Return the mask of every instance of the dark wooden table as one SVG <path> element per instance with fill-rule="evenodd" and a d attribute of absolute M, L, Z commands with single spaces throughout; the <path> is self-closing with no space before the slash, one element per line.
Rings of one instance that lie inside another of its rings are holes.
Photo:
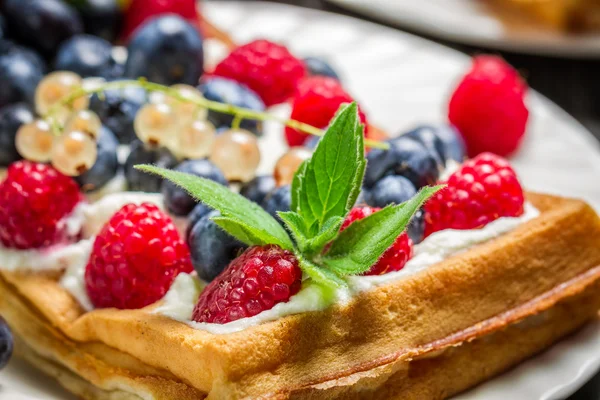
<path fill-rule="evenodd" d="M 558 104 L 582 123 L 600 140 L 600 59 L 594 60 L 575 60 L 550 57 L 518 54 L 462 45 L 428 37 L 430 39 L 468 54 L 475 54 L 485 52 L 493 52 L 501 55 L 525 75 L 530 86 L 543 94 Z M 285 3 L 348 15 L 361 19 L 382 23 L 362 15 L 351 12 L 322 0 L 272 0 L 281 3 Z M 600 400 L 600 373 L 592 381 L 567 400 Z M 394 25 L 382 24 L 396 28 Z M 600 184 L 598 181 L 590 184 Z"/>

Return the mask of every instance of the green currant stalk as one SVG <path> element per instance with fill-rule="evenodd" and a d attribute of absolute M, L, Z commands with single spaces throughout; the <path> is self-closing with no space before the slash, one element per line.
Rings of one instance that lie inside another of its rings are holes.
<path fill-rule="evenodd" d="M 234 122 L 238 125 L 241 120 L 274 121 L 284 125 L 308 134 L 321 137 L 324 133 L 324 131 L 311 125 L 295 120 L 282 118 L 269 113 L 256 111 L 219 102 L 209 100 L 202 97 L 190 98 L 181 95 L 178 90 L 160 84 L 149 82 L 144 79 L 137 80 L 126 80 L 104 83 L 89 89 L 80 88 L 74 91 L 60 100 L 50 108 L 47 114 L 42 116 L 50 122 L 55 133 L 60 134 L 60 127 L 56 120 L 55 116 L 63 106 L 69 106 L 77 99 L 81 97 L 104 92 L 108 90 L 117 90 L 132 87 L 137 87 L 142 88 L 149 92 L 160 92 L 179 101 L 189 103 L 217 112 L 234 116 Z M 365 139 L 364 143 L 367 147 L 387 150 L 390 147 L 388 143 Z"/>

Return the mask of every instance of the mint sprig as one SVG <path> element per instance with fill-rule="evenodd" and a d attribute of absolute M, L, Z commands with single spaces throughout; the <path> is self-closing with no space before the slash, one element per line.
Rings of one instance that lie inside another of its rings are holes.
<path fill-rule="evenodd" d="M 259 206 L 240 195 L 215 182 L 189 174 L 164 169 L 149 165 L 135 166 L 141 170 L 158 175 L 173 182 L 186 190 L 195 198 L 220 212 L 221 216 L 212 218 L 220 227 L 241 241 L 249 245 L 275 244 L 283 248 L 294 252 L 306 277 L 320 284 L 333 288 L 346 285 L 344 276 L 366 272 L 378 260 L 404 230 L 416 212 L 441 186 L 424 188 L 412 199 L 400 205 L 390 206 L 350 225 L 347 229 L 339 233 L 341 225 L 356 201 L 359 194 L 366 166 L 364 151 L 363 127 L 360 123 L 356 103 L 342 106 L 317 146 L 312 157 L 301 165 L 294 177 L 291 190 L 292 200 L 290 211 L 278 213 L 286 229 L 274 218 Z"/>

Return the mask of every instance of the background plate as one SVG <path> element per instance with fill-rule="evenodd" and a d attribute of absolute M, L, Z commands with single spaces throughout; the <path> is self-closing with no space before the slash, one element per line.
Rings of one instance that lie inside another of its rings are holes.
<path fill-rule="evenodd" d="M 479 0 L 422 0 L 418 1 L 408 0 L 326 0 L 332 3 L 428 35 L 466 44 L 519 52 L 582 58 L 600 58 L 600 34 L 596 33 L 581 35 L 569 35 L 532 25 L 525 20 L 521 23 L 515 23 L 519 18 L 506 18 L 510 25 L 504 23 Z"/>
<path fill-rule="evenodd" d="M 371 121 L 391 132 L 402 132 L 420 123 L 435 123 L 445 121 L 447 99 L 456 81 L 469 65 L 469 59 L 464 55 L 428 41 L 388 28 L 343 16 L 278 4 L 246 2 L 205 3 L 204 12 L 210 20 L 233 35 L 234 39 L 241 43 L 263 36 L 284 43 L 300 56 L 317 55 L 326 57 L 340 73 L 346 87 L 363 105 Z M 532 114 L 525 144 L 512 160 L 523 182 L 529 189 L 584 198 L 600 210 L 600 145 L 580 124 L 551 102 L 533 91 L 527 100 Z M 596 323 L 554 347 L 540 356 L 460 397 L 461 400 L 558 400 L 572 393 L 593 375 L 600 366 L 600 323 Z M 0 400 L 51 399 L 73 399 L 57 388 L 56 384 L 20 362 L 14 362 L 0 374 Z M 270 123 L 265 126 L 271 141 L 268 148 L 279 148 L 282 144 L 282 127 Z M 211 58 L 218 58 L 219 47 L 209 46 Z M 262 166 L 263 170 L 270 168 L 275 158 L 271 156 Z M 279 107 L 277 112 L 285 112 L 286 107 Z"/>

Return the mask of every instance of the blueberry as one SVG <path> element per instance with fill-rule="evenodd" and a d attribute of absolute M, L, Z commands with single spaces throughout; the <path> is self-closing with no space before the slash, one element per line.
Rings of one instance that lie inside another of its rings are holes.
<path fill-rule="evenodd" d="M 102 125 L 97 141 L 97 159 L 91 169 L 80 175 L 75 178 L 84 191 L 89 192 L 99 189 L 109 182 L 117 173 L 119 168 L 119 164 L 117 154 L 117 150 L 119 144 L 114 134 L 106 127 Z"/>
<path fill-rule="evenodd" d="M 446 157 L 444 143 L 437 135 L 433 126 L 422 125 L 408 132 L 403 135 L 419 142 L 435 156 L 439 165 L 444 165 Z"/>
<path fill-rule="evenodd" d="M 320 136 L 312 135 L 305 141 L 305 142 L 303 146 L 309 149 L 315 149 L 321 138 Z"/>
<path fill-rule="evenodd" d="M 86 0 L 77 7 L 83 20 L 84 27 L 86 32 L 92 35 L 100 37 L 111 42 L 116 40 L 122 24 L 123 16 L 118 0 Z"/>
<path fill-rule="evenodd" d="M 275 189 L 276 183 L 274 177 L 270 175 L 264 175 L 262 176 L 258 176 L 243 186 L 240 191 L 240 194 L 252 201 L 258 204 L 262 204 L 267 195 Z"/>
<path fill-rule="evenodd" d="M 0 166 L 5 167 L 21 158 L 16 149 L 15 144 L 15 137 L 17 132 L 21 125 L 32 122 L 36 117 L 31 107 L 24 103 L 15 103 L 17 104 L 8 105 L 0 109 Z"/>
<path fill-rule="evenodd" d="M 116 61 L 112 55 L 112 47 L 111 43 L 101 38 L 86 34 L 80 34 L 72 37 L 61 45 L 56 56 L 54 65 L 56 70 L 65 70 L 74 72 L 83 77 L 101 77 L 109 79 L 113 78 Z"/>
<path fill-rule="evenodd" d="M 192 85 L 196 85 L 203 72 L 203 40 L 196 28 L 191 24 L 180 17 L 175 15 L 166 15 L 151 20 L 139 28 L 135 33 L 128 46 L 129 53 L 124 76 L 132 78 L 146 77 L 149 81 L 167 85 L 182 83 Z"/>
<path fill-rule="evenodd" d="M 291 189 L 290 185 L 286 185 L 277 188 L 270 193 L 263 201 L 262 206 L 269 214 L 278 220 L 280 220 L 277 214 L 278 211 L 290 211 L 291 207 Z"/>
<path fill-rule="evenodd" d="M 189 236 L 191 230 L 196 223 L 207 214 L 213 210 L 207 205 L 203 203 L 198 203 L 193 209 L 188 216 L 188 224 L 187 228 L 186 237 Z"/>
<path fill-rule="evenodd" d="M 7 35 L 7 27 L 6 20 L 3 15 L 0 15 L 0 38 L 5 38 Z"/>
<path fill-rule="evenodd" d="M 221 273 L 225 268 L 246 246 L 242 243 L 238 241 L 223 230 L 214 222 L 210 219 L 221 214 L 217 211 L 211 211 L 196 222 L 191 230 L 187 240 L 190 250 L 193 265 L 200 278 L 206 281 L 211 281 Z"/>
<path fill-rule="evenodd" d="M 435 131 L 437 136 L 440 138 L 444 145 L 446 160 L 453 160 L 461 164 L 466 158 L 466 147 L 463 138 L 456 128 L 450 125 L 442 125 L 437 127 Z"/>
<path fill-rule="evenodd" d="M 182 216 L 188 215 L 196 205 L 196 201 L 183 189 L 177 186 L 173 183 L 169 181 L 164 181 L 162 185 L 162 192 L 164 196 L 166 206 L 171 213 L 175 215 Z M 208 160 L 204 159 L 198 160 L 186 160 L 178 165 L 175 170 L 209 179 L 226 186 L 228 183 L 220 169 Z"/>
<path fill-rule="evenodd" d="M 42 80 L 46 70 L 45 63 L 35 52 L 26 48 L 20 46 L 14 45 L 9 42 L 3 42 L 2 53 L 0 56 L 0 107 L 13 103 L 25 102 L 33 106 L 34 102 L 35 90 L 39 82 Z"/>
<path fill-rule="evenodd" d="M 367 156 L 368 163 L 365 175 L 364 184 L 369 190 L 383 177 L 389 175 L 398 175 L 403 176 L 412 182 L 416 188 L 420 188 L 426 185 L 434 184 L 437 180 L 439 176 L 439 171 L 441 167 L 438 163 L 438 158 L 420 143 L 408 137 L 400 136 L 400 137 L 388 140 L 390 146 L 390 150 L 375 149 L 371 150 Z"/>
<path fill-rule="evenodd" d="M 390 204 L 400 204 L 410 199 L 416 194 L 416 190 L 413 184 L 405 177 L 397 175 L 390 175 L 384 177 L 380 180 L 369 190 L 365 191 L 365 201 L 369 206 L 383 208 Z"/>
<path fill-rule="evenodd" d="M 326 61 L 321 58 L 317 57 L 307 57 L 303 60 L 309 75 L 318 76 L 325 76 L 333 78 L 340 81 L 339 76 L 336 72 Z"/>
<path fill-rule="evenodd" d="M 214 77 L 201 84 L 198 88 L 208 100 L 211 100 L 257 111 L 265 111 L 265 104 L 257 94 L 246 86 L 229 79 Z M 209 120 L 216 126 L 231 126 L 234 116 L 209 110 Z M 242 120 L 240 126 L 241 127 L 257 134 L 262 134 L 262 123 L 252 120 Z"/>
<path fill-rule="evenodd" d="M 63 41 L 76 34 L 83 32 L 83 25 L 80 17 L 76 10 L 61 0 L 5 0 L 2 4 L 2 11 L 6 18 L 10 32 L 19 42 L 35 48 L 47 57 L 52 56 Z"/>
<path fill-rule="evenodd" d="M 412 240 L 414 244 L 421 243 L 424 237 L 425 225 L 424 211 L 418 210 L 413 217 L 407 228 L 407 233 Z"/>
<path fill-rule="evenodd" d="M 102 97 L 96 94 L 91 97 L 89 108 L 98 114 L 103 123 L 115 134 L 120 143 L 128 144 L 137 138 L 134 128 L 134 122 L 136 114 L 141 107 L 147 100 L 147 94 L 144 89 L 136 87 L 128 87 L 123 89 L 112 89 L 105 91 Z"/>
<path fill-rule="evenodd" d="M 139 140 L 134 140 L 131 144 L 130 149 L 130 153 L 125 163 L 124 172 L 128 185 L 128 189 L 132 191 L 155 192 L 161 192 L 162 178 L 135 169 L 134 166 L 140 164 L 152 164 L 161 167 L 170 169 L 175 167 L 178 162 L 176 158 L 170 151 L 165 148 L 152 148 L 145 145 Z"/>
<path fill-rule="evenodd" d="M 5 320 L 0 316 L 0 370 L 4 368 L 8 363 L 12 355 L 13 351 L 13 338 L 12 333 Z"/>

